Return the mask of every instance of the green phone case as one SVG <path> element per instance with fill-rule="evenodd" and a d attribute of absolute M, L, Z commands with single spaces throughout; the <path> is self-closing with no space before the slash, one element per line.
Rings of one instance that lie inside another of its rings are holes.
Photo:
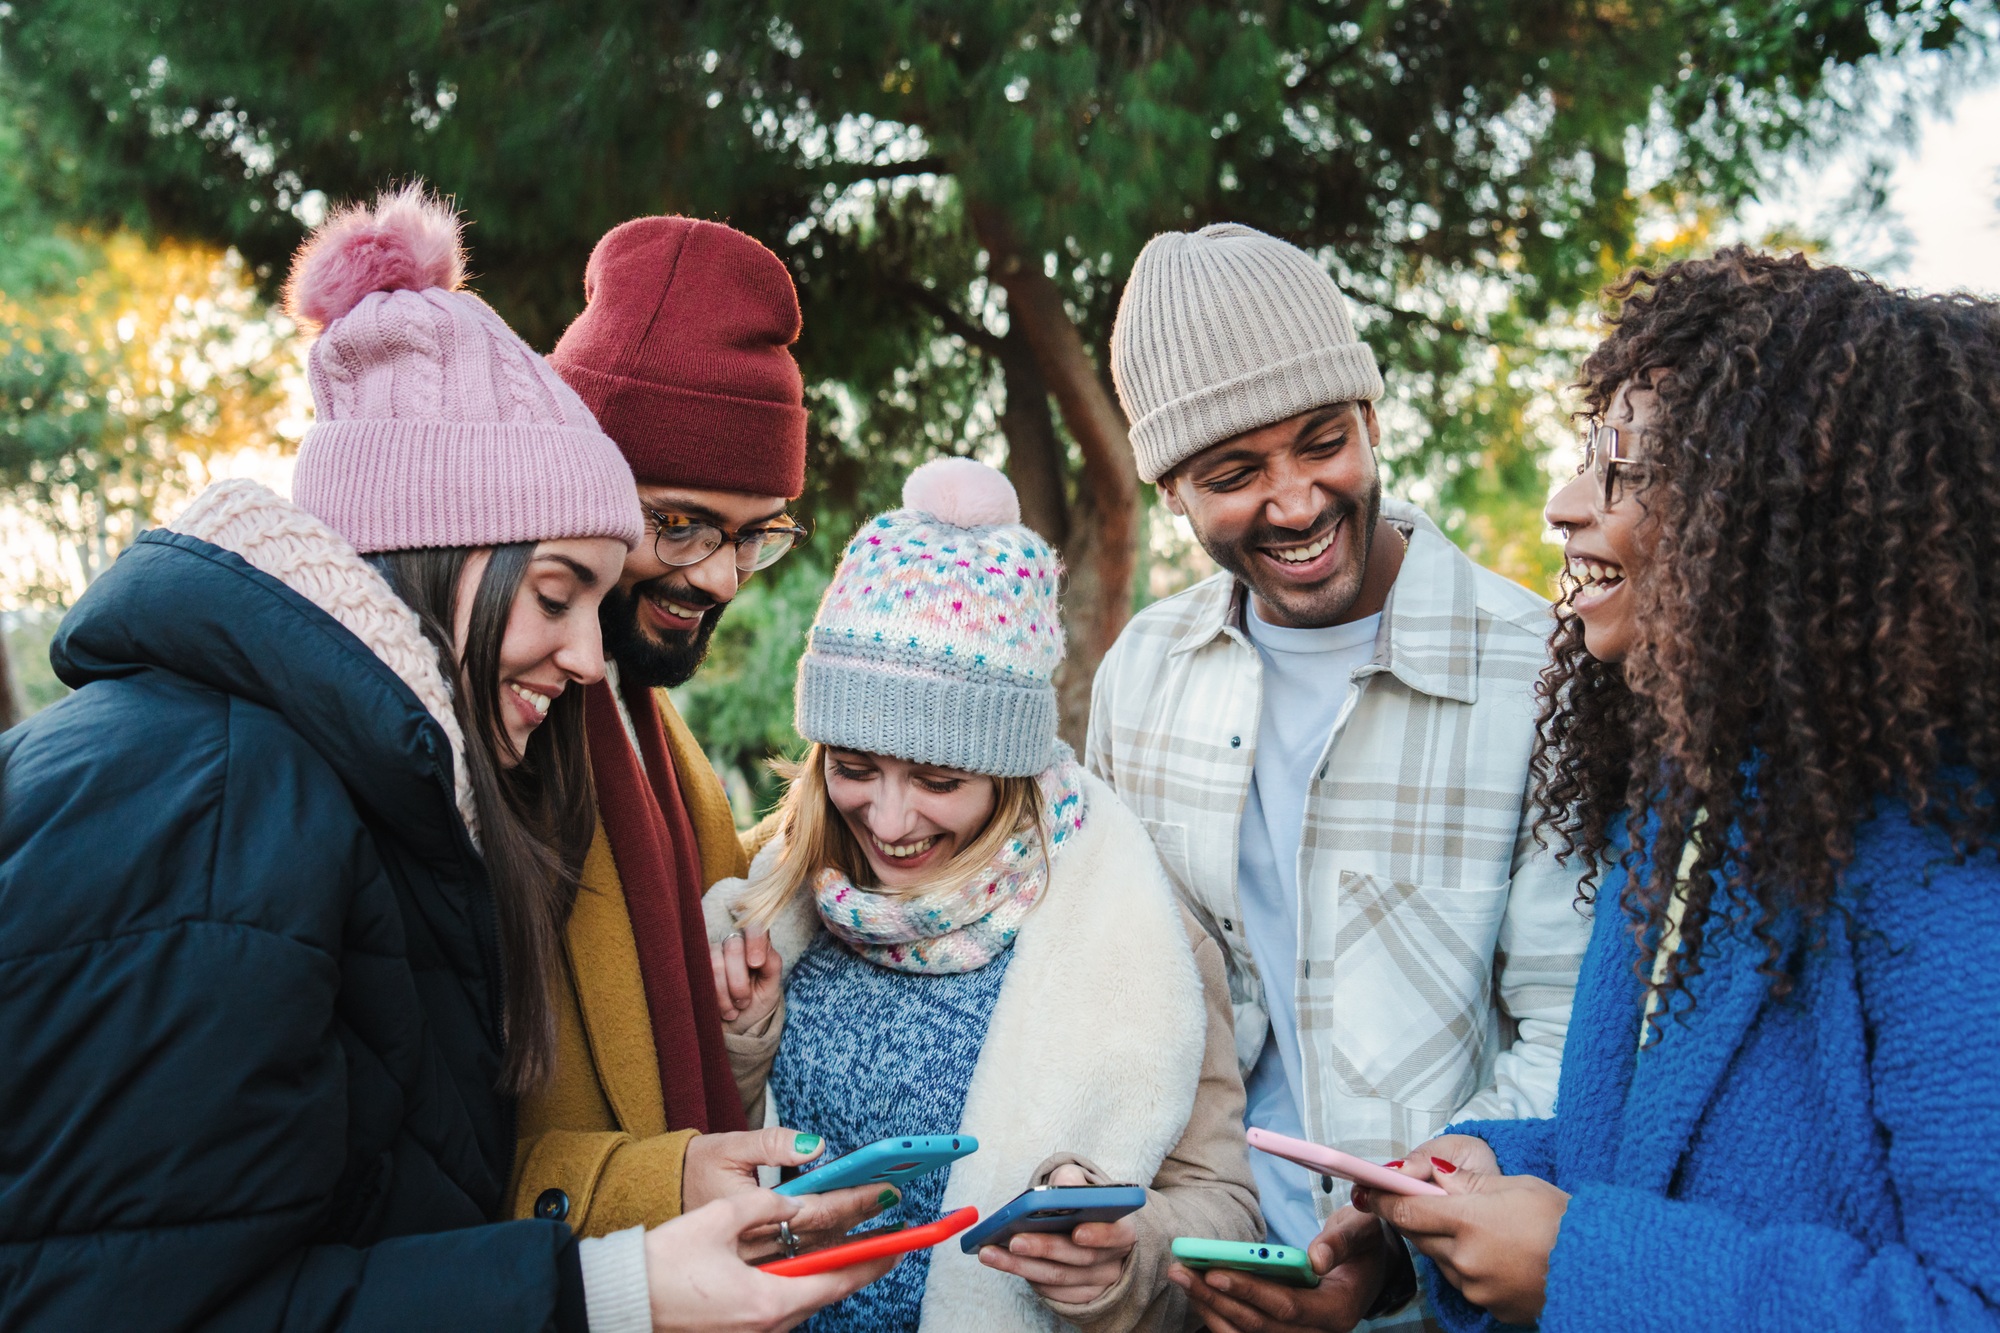
<path fill-rule="evenodd" d="M 1312 1268 L 1305 1249 L 1262 1242 L 1243 1242 L 1181 1237 L 1172 1241 L 1172 1256 L 1186 1267 L 1198 1271 L 1221 1268 L 1244 1272 L 1294 1287 L 1310 1288 L 1319 1285 L 1320 1277 Z"/>

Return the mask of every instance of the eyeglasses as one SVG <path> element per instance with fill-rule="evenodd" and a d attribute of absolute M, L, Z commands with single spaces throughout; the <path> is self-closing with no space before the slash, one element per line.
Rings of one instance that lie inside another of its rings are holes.
<path fill-rule="evenodd" d="M 1607 509 L 1615 505 L 1622 496 L 1620 467 L 1642 476 L 1648 464 L 1627 452 L 1619 428 L 1601 423 L 1591 423 L 1582 432 L 1582 460 L 1578 469 L 1578 476 L 1588 471 L 1597 482 L 1602 506 Z"/>
<path fill-rule="evenodd" d="M 807 539 L 807 528 L 791 523 L 764 526 L 730 535 L 717 526 L 678 515 L 646 510 L 647 524 L 654 534 L 654 556 L 664 564 L 676 567 L 692 566 L 710 557 L 726 540 L 735 546 L 735 563 L 740 573 L 750 573 L 769 567 Z"/>

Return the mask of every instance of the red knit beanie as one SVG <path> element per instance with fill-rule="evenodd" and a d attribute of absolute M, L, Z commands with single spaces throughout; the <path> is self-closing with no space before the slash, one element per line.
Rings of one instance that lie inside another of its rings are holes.
<path fill-rule="evenodd" d="M 785 264 L 759 241 L 725 225 L 675 215 L 628 220 L 599 239 L 585 271 L 586 308 L 569 327 L 547 360 L 591 409 L 601 427 L 622 449 L 638 482 L 797 498 L 804 489 L 806 422 L 800 373 L 790 351 L 801 325 L 796 293 Z"/>

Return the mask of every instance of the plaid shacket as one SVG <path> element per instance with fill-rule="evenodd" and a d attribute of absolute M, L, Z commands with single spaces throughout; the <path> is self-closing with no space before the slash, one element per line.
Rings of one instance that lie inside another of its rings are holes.
<path fill-rule="evenodd" d="M 1265 986 L 1290 985 L 1296 1003 L 1307 1136 L 1375 1161 L 1398 1157 L 1456 1118 L 1552 1115 L 1574 984 L 1590 925 L 1575 903 L 1577 880 L 1532 840 L 1528 765 L 1535 739 L 1533 685 L 1546 656 L 1547 603 L 1471 562 L 1415 507 L 1384 497 L 1382 514 L 1410 539 L 1370 663 L 1327 688 L 1349 691 L 1308 794 L 1298 861 L 1299 952 L 1292 977 L 1260 978 L 1239 919 L 1238 832 L 1252 778 L 1261 708 L 1261 658 L 1242 630 L 1244 589 L 1226 572 L 1138 614 L 1105 658 L 1094 684 L 1087 761 L 1145 822 L 1183 899 L 1227 955 L 1238 1058 L 1247 1076 L 1266 1038 Z M 1317 1196 L 1323 1218 L 1345 1199 L 1345 1189 Z"/>

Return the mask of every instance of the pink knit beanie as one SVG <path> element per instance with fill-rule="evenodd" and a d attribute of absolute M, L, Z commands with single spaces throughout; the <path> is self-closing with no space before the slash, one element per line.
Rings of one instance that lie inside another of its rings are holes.
<path fill-rule="evenodd" d="M 430 547 L 475 547 L 579 537 L 613 537 L 634 548 L 642 538 L 643 517 L 630 467 L 575 393 L 480 298 L 462 289 L 464 258 L 455 211 L 415 184 L 380 195 L 374 205 L 342 208 L 311 234 L 295 257 L 285 293 L 286 311 L 304 325 L 323 329 L 309 354 L 309 379 L 317 417 L 302 443 L 293 485 L 295 502 L 345 536 L 360 553 Z"/>

